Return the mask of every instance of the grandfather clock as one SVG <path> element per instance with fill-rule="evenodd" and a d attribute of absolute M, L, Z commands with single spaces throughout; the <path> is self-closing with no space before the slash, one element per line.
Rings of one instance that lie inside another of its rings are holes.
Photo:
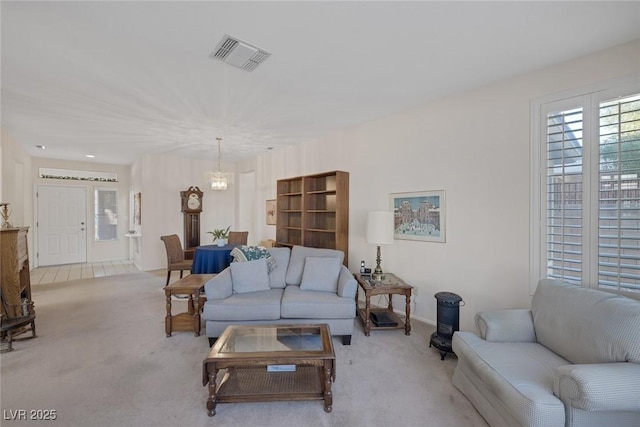
<path fill-rule="evenodd" d="M 196 247 L 200 245 L 200 214 L 202 211 L 202 199 L 203 193 L 198 187 L 191 186 L 185 191 L 180 191 L 181 199 L 181 210 L 184 215 L 184 246 L 186 259 L 193 259 L 193 255 Z"/>

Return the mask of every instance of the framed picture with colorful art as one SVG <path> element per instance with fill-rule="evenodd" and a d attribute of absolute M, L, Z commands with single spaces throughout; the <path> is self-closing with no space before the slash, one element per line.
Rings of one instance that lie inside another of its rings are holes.
<path fill-rule="evenodd" d="M 271 200 L 266 200 L 266 224 L 269 225 L 275 225 L 276 223 L 276 200 L 274 199 L 269 199 Z"/>
<path fill-rule="evenodd" d="M 394 239 L 444 243 L 446 239 L 446 229 L 445 190 L 429 191 L 398 193 L 390 193 L 390 208 L 394 215 Z"/>

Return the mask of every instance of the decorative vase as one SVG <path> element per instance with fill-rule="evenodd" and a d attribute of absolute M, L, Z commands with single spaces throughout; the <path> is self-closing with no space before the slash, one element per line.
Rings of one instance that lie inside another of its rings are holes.
<path fill-rule="evenodd" d="M 216 240 L 217 246 L 221 247 L 226 245 L 227 243 L 227 239 L 219 238 Z"/>
<path fill-rule="evenodd" d="M 3 229 L 8 229 L 13 227 L 9 221 L 9 219 L 10 213 L 8 209 L 9 203 L 0 203 L 0 215 L 2 218 L 2 223 L 0 226 Z"/>

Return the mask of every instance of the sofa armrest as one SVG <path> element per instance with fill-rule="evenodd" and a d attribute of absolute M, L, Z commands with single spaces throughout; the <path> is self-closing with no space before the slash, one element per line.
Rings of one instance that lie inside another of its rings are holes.
<path fill-rule="evenodd" d="M 554 394 L 564 402 L 572 407 L 588 411 L 640 411 L 640 400 L 638 396 L 638 389 L 640 382 L 640 364 L 629 362 L 621 362 L 619 363 L 585 364 L 579 365 L 566 365 L 558 367 L 554 384 Z"/>
<path fill-rule="evenodd" d="M 232 295 L 232 288 L 231 269 L 228 267 L 204 284 L 204 289 L 207 300 L 220 299 L 227 298 Z"/>
<path fill-rule="evenodd" d="M 476 327 L 481 338 L 490 341 L 498 342 L 502 341 L 519 342 L 536 342 L 536 338 L 531 310 L 527 309 L 510 309 L 508 310 L 499 310 L 483 312 L 479 312 L 475 317 Z"/>
<path fill-rule="evenodd" d="M 342 265 L 341 268 L 338 280 L 338 291 L 337 289 L 338 296 L 343 297 L 351 298 L 355 300 L 355 296 L 357 288 L 357 283 L 353 275 L 346 266 Z"/>

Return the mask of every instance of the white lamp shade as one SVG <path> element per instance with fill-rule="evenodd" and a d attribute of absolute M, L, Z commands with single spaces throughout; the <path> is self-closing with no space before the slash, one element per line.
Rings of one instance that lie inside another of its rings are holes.
<path fill-rule="evenodd" d="M 370 211 L 367 218 L 366 237 L 367 243 L 379 245 L 392 244 L 394 239 L 394 220 L 393 213 L 388 211 Z"/>

